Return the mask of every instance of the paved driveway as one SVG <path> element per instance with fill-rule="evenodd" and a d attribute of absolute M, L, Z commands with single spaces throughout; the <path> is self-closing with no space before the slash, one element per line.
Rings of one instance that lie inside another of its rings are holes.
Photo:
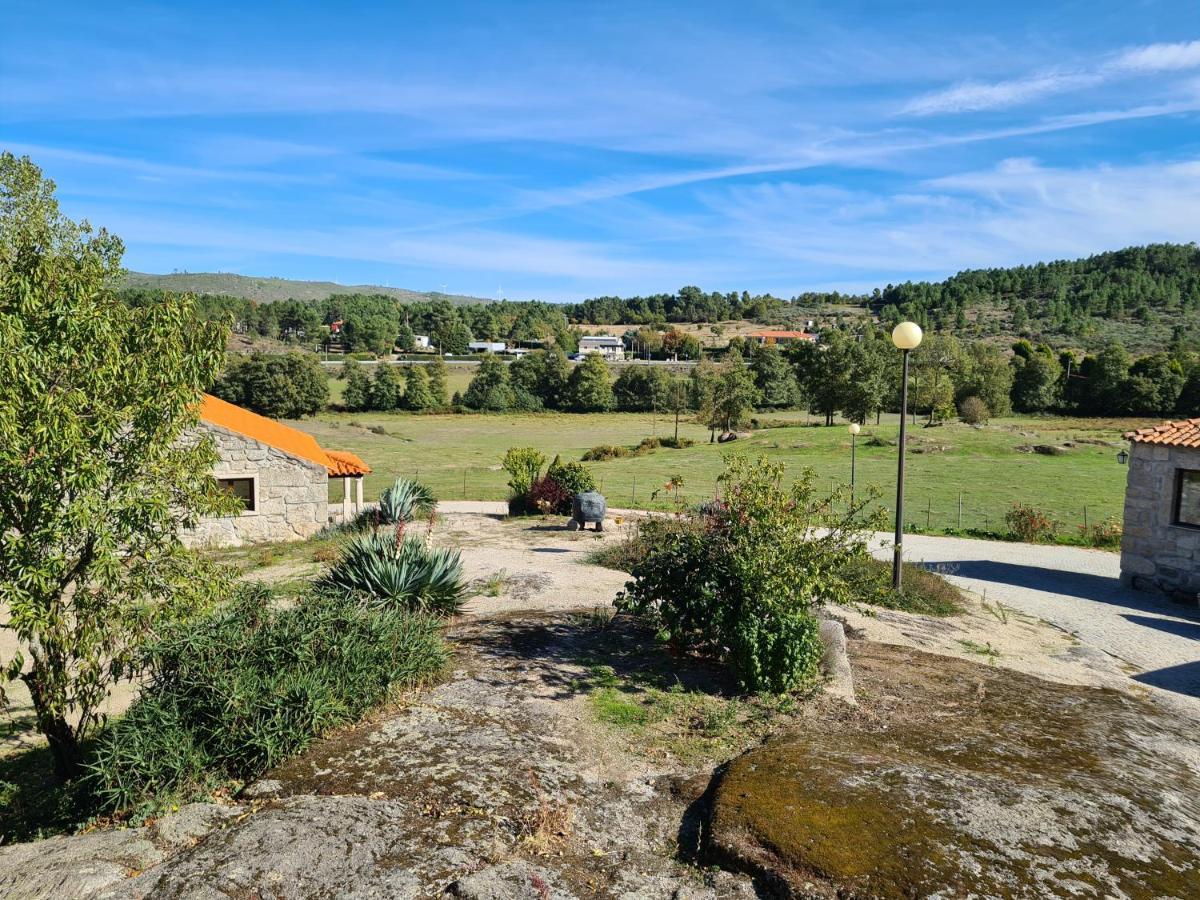
<path fill-rule="evenodd" d="M 1119 582 L 1119 558 L 1118 554 L 1073 547 L 1034 545 L 944 537 L 912 535 L 905 537 L 905 558 L 938 570 L 971 591 L 1043 619 L 1140 670 L 1131 676 L 1137 681 L 1200 701 L 1200 610 L 1123 587 Z M 874 547 L 879 558 L 890 558 L 889 538 L 877 537 Z"/>

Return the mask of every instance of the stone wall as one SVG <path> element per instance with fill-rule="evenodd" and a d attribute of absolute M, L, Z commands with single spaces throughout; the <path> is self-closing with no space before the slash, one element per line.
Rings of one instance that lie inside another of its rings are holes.
<path fill-rule="evenodd" d="M 1160 591 L 1194 601 L 1200 596 L 1200 529 L 1173 524 L 1177 473 L 1178 469 L 1200 469 L 1200 449 L 1164 446 L 1134 442 L 1131 449 L 1124 516 L 1121 563 L 1122 581 L 1140 589 Z"/>
<path fill-rule="evenodd" d="M 235 516 L 206 519 L 181 537 L 189 546 L 238 546 L 243 544 L 305 539 L 328 523 L 328 475 L 324 467 L 289 455 L 252 439 L 203 422 L 200 426 L 212 436 L 221 459 L 212 473 L 218 478 L 254 477 L 257 508 Z"/>

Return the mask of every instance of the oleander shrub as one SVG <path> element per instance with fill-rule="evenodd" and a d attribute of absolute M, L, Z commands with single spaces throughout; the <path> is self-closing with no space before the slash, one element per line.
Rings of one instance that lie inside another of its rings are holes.
<path fill-rule="evenodd" d="M 448 662 L 448 653 L 438 619 L 397 608 L 368 606 L 316 594 L 287 609 L 272 609 L 268 590 L 258 584 L 244 587 L 228 606 L 204 618 L 163 630 L 144 650 L 149 680 L 135 704 L 100 737 L 91 759 L 87 785 L 103 811 L 146 814 L 224 782 L 250 780 L 302 750 L 321 733 L 354 721 L 396 691 L 436 678 Z"/>
<path fill-rule="evenodd" d="M 687 525 L 667 526 L 646 535 L 645 555 L 631 566 L 632 579 L 615 602 L 620 610 L 642 617 L 679 648 L 710 654 L 724 663 L 743 690 L 783 692 L 804 686 L 814 679 L 822 652 L 816 610 L 826 602 L 846 603 L 853 599 L 853 587 L 845 575 L 850 563 L 866 555 L 867 530 L 878 523 L 832 512 L 827 498 L 819 495 L 811 469 L 791 486 L 783 486 L 783 468 L 763 457 L 754 462 L 732 456 L 722 477 L 726 484 L 724 502 L 679 518 Z"/>
<path fill-rule="evenodd" d="M 369 606 L 416 611 L 444 616 L 457 615 L 465 601 L 466 589 L 460 551 L 448 548 L 430 548 L 417 536 L 405 536 L 397 529 L 382 529 L 354 538 L 343 547 L 338 558 L 314 584 L 316 592 Z"/>
<path fill-rule="evenodd" d="M 1052 541 L 1057 533 L 1060 524 L 1046 512 L 1028 504 L 1014 503 L 1005 516 L 1005 522 L 1012 537 L 1020 542 L 1036 543 Z"/>

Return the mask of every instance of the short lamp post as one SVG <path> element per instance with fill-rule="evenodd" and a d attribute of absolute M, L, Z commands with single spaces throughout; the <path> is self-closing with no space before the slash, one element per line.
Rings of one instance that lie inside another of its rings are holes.
<path fill-rule="evenodd" d="M 850 505 L 852 511 L 854 507 L 856 479 L 856 439 L 861 429 L 859 423 L 851 423 L 848 428 L 851 438 L 851 470 L 850 493 Z"/>
<path fill-rule="evenodd" d="M 893 588 L 898 591 L 902 589 L 902 559 L 904 483 L 905 473 L 907 401 L 908 396 L 909 362 L 909 354 L 920 345 L 923 335 L 922 329 L 915 322 L 901 322 L 892 331 L 892 342 L 903 353 L 898 458 L 897 494 L 894 545 L 893 578 Z"/>

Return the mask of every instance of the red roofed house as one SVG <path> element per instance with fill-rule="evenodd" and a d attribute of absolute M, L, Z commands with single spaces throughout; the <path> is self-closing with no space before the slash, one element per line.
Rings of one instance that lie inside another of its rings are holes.
<path fill-rule="evenodd" d="M 1161 591 L 1192 601 L 1200 600 L 1200 417 L 1127 432 L 1125 437 L 1131 441 L 1121 556 L 1121 581 L 1138 588 Z"/>
<path fill-rule="evenodd" d="M 816 335 L 801 331 L 775 330 L 768 330 L 747 335 L 748 339 L 754 340 L 761 344 L 771 345 L 786 344 L 803 341 L 816 341 Z"/>
<path fill-rule="evenodd" d="M 363 477 L 371 469 L 352 452 L 324 450 L 312 436 L 209 395 L 204 396 L 200 412 L 200 427 L 212 436 L 221 459 L 213 471 L 219 483 L 242 500 L 243 508 L 239 515 L 205 519 L 183 537 L 186 544 L 202 546 L 235 546 L 248 543 L 305 539 L 329 523 L 329 479 L 342 479 L 342 519 L 348 519 L 363 507 Z"/>

